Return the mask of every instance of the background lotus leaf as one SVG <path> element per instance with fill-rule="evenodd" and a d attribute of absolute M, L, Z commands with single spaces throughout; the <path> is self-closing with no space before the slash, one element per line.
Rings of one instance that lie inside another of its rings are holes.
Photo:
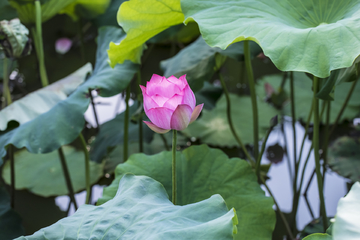
<path fill-rule="evenodd" d="M 95 68 L 92 76 L 66 99 L 55 105 L 52 109 L 32 120 L 21 125 L 17 128 L 13 130 L 0 135 L 0 156 L 3 157 L 6 153 L 5 149 L 10 143 L 19 148 L 26 147 L 31 153 L 45 153 L 53 151 L 57 149 L 61 146 L 70 143 L 77 138 L 84 127 L 85 121 L 83 115 L 89 106 L 90 100 L 88 94 L 89 89 L 97 89 L 100 96 L 109 97 L 118 94 L 126 88 L 134 75 L 138 70 L 138 66 L 129 62 L 117 66 L 113 69 L 108 64 L 106 50 L 110 41 L 113 39 L 122 37 L 123 33 L 121 29 L 114 27 L 103 27 L 99 29 L 98 46 Z"/>
<path fill-rule="evenodd" d="M 335 141 L 328 149 L 328 163 L 332 169 L 332 170 L 336 172 L 343 177 L 350 178 L 353 182 L 360 181 L 360 144 L 359 139 L 351 138 L 353 137 L 344 136 L 335 140 Z"/>
<path fill-rule="evenodd" d="M 44 197 L 64 195 L 69 194 L 67 188 L 58 153 L 57 151 L 45 154 L 36 154 L 30 153 L 26 149 L 18 151 L 14 154 L 15 162 L 15 175 L 16 181 L 15 185 L 16 189 L 27 189 L 33 193 Z M 85 189 L 85 157 L 83 151 L 79 151 L 70 146 L 63 146 L 63 151 L 66 159 L 73 188 L 75 192 Z M 98 164 L 94 162 L 90 162 L 90 183 L 93 184 L 97 182 L 103 175 L 103 164 Z M 8 161 L 4 164 L 2 176 L 6 183 L 10 185 L 10 161 Z"/>
<path fill-rule="evenodd" d="M 181 152 L 177 152 L 177 204 L 182 205 L 198 202 L 209 197 L 214 194 L 219 194 L 225 199 L 226 203 L 229 208 L 234 207 L 238 214 L 239 225 L 238 226 L 238 233 L 234 239 L 271 239 L 272 232 L 275 226 L 275 214 L 272 208 L 273 200 L 265 196 L 257 181 L 255 174 L 247 162 L 238 158 L 233 158 L 229 159 L 226 154 L 217 149 L 212 149 L 205 145 L 199 146 L 192 146 Z M 171 195 L 172 186 L 171 177 L 171 152 L 163 152 L 150 156 L 142 154 L 134 154 L 124 163 L 118 165 L 115 171 L 116 178 L 110 186 L 104 189 L 103 196 L 97 203 L 102 204 L 115 196 L 119 181 L 124 174 L 129 172 L 138 175 L 145 175 L 153 178 L 163 184 L 169 195 Z"/>
<path fill-rule="evenodd" d="M 181 132 L 189 137 L 194 137 L 198 139 L 203 143 L 209 144 L 215 146 L 232 147 L 239 146 L 232 134 L 227 120 L 226 107 L 227 106 L 224 94 L 218 101 L 215 108 L 210 111 L 203 109 L 201 118 L 189 125 L 190 126 Z M 231 109 L 231 113 L 235 129 L 244 144 L 253 143 L 253 120 L 251 108 L 251 100 L 249 96 L 238 96 L 230 93 Z M 270 125 L 270 119 L 280 113 L 276 109 L 263 101 L 258 101 L 259 127 L 259 137 L 264 137 L 268 128 Z"/>
<path fill-rule="evenodd" d="M 75 214 L 69 217 L 62 219 L 56 223 L 37 232 L 30 236 L 17 238 L 19 239 L 54 240 L 66 239 L 69 240 L 82 238 L 87 239 L 190 239 L 221 239 L 228 240 L 233 239 L 233 218 L 236 219 L 236 212 L 232 209 L 228 211 L 225 203 L 220 195 L 215 195 L 206 200 L 196 203 L 183 206 L 174 206 L 168 199 L 167 193 L 162 185 L 158 182 L 148 177 L 144 176 L 125 175 L 120 181 L 116 195 L 113 199 L 100 206 L 85 205 L 81 206 Z"/>
<path fill-rule="evenodd" d="M 116 40 L 120 44 L 110 43 L 110 48 L 108 51 L 110 61 L 110 65 L 113 67 L 118 63 L 122 63 L 126 60 L 130 60 L 136 63 L 140 63 L 140 59 L 143 49 L 143 44 L 150 38 L 172 26 L 182 23 L 184 19 L 184 15 L 181 11 L 180 2 L 179 0 L 150 0 L 146 1 L 138 0 L 125 1 L 120 7 L 117 16 L 118 23 L 124 30 L 127 33 L 126 38 L 121 41 Z"/>
<path fill-rule="evenodd" d="M 85 81 L 87 74 L 92 71 L 92 67 L 90 63 L 88 63 L 78 70 L 72 74 L 48 86 L 31 93 L 16 101 L 7 107 L 0 111 L 0 131 L 6 130 L 9 121 L 15 121 L 19 123 L 19 124 L 23 124 L 48 111 L 57 104 L 62 101 L 66 99 L 77 87 Z"/>
<path fill-rule="evenodd" d="M 79 16 L 87 19 L 91 19 L 95 17 L 104 13 L 108 7 L 111 1 L 112 0 L 76 0 L 76 1 L 70 4 L 58 12 L 61 14 L 66 14 L 68 15 L 75 21 L 79 20 Z"/>
<path fill-rule="evenodd" d="M 181 8 L 185 16 L 185 23 L 193 20 L 197 22 L 201 33 L 207 43 L 211 46 L 224 49 L 234 42 L 249 40 L 257 42 L 263 50 L 265 55 L 269 57 L 279 70 L 286 71 L 298 71 L 307 72 L 322 78 L 328 77 L 332 70 L 351 66 L 356 57 L 360 54 L 360 9 L 360 2 L 356 0 L 339 1 L 335 0 L 322 1 L 304 0 L 252 0 L 248 1 L 214 0 L 181 0 Z"/>

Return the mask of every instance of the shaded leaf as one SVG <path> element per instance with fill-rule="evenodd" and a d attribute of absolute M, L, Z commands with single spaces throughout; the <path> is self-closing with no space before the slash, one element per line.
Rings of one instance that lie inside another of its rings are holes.
<path fill-rule="evenodd" d="M 68 15 L 75 21 L 79 20 L 80 17 L 88 19 L 96 18 L 95 17 L 104 13 L 108 7 L 110 3 L 111 0 L 76 0 L 76 1 L 70 4 L 58 12 L 61 14 L 66 14 Z"/>
<path fill-rule="evenodd" d="M 0 21 L 3 20 L 9 20 L 13 19 L 17 17 L 17 13 L 15 9 L 12 7 L 10 5 L 8 1 L 0 1 Z"/>
<path fill-rule="evenodd" d="M 139 0 L 125 1 L 120 7 L 118 12 L 117 19 L 119 24 L 127 34 L 125 39 L 124 39 L 118 44 L 111 42 L 108 52 L 111 66 L 113 67 L 118 63 L 123 63 L 126 59 L 136 63 L 140 63 L 140 59 L 143 49 L 143 44 L 150 38 L 172 26 L 182 23 L 184 19 L 184 16 L 181 9 L 179 0 L 151 0 L 145 1 Z"/>
<path fill-rule="evenodd" d="M 209 144 L 215 146 L 231 147 L 238 146 L 238 144 L 232 134 L 227 120 L 226 107 L 227 106 L 225 96 L 223 95 L 216 104 L 215 108 L 210 111 L 203 109 L 201 117 L 184 130 L 182 132 L 189 137 L 194 137 L 198 139 L 203 143 Z M 240 97 L 230 93 L 231 109 L 231 113 L 235 130 L 244 144 L 253 143 L 253 118 L 251 108 L 251 100 L 249 96 L 242 96 Z M 280 113 L 268 104 L 262 101 L 258 101 L 259 127 L 259 137 L 264 137 L 269 126 L 270 119 Z"/>
<path fill-rule="evenodd" d="M 343 177 L 350 178 L 353 182 L 360 181 L 360 144 L 359 139 L 355 139 L 350 137 L 345 136 L 337 139 L 328 149 L 328 163 L 332 169 L 332 170 L 336 172 Z"/>
<path fill-rule="evenodd" d="M 85 205 L 81 206 L 75 214 L 69 217 L 65 218 L 50 226 L 40 230 L 31 236 L 18 238 L 19 239 L 68 239 L 68 240 L 81 238 L 88 239 L 204 239 L 233 239 L 233 218 L 237 218 L 234 209 L 228 211 L 225 203 L 221 196 L 217 195 L 201 202 L 185 206 L 175 206 L 169 201 L 165 190 L 161 184 L 150 178 L 145 176 L 141 176 L 125 175 L 120 181 L 116 195 L 113 199 L 100 206 Z"/>
<path fill-rule="evenodd" d="M 316 234 L 312 234 L 304 238 L 303 240 L 333 240 L 332 236 L 329 235 L 325 233 L 326 234 L 322 233 L 314 233 Z"/>
<path fill-rule="evenodd" d="M 46 154 L 32 154 L 25 150 L 22 150 L 15 153 L 15 167 L 16 189 L 27 189 L 33 193 L 44 197 L 64 195 L 69 194 L 67 188 L 59 157 L 57 151 Z M 72 147 L 68 146 L 63 146 L 63 149 L 68 167 L 71 180 L 75 192 L 85 189 L 85 159 L 83 151 L 79 151 Z M 90 161 L 90 183 L 93 184 L 97 182 L 103 175 L 103 164 L 98 164 Z M 4 164 L 2 176 L 6 183 L 10 185 L 10 162 L 8 161 Z"/>
<path fill-rule="evenodd" d="M 44 113 L 48 111 L 57 104 L 62 101 L 66 99 L 77 87 L 85 81 L 87 74 L 92 71 L 92 67 L 90 63 L 88 63 L 78 70 L 72 74 L 48 86 L 31 93 L 20 99 L 12 103 L 12 104 L 0 111 L 0 131 L 6 130 L 9 121 L 15 121 L 19 123 L 19 124 L 23 124 L 34 119 Z"/>
<path fill-rule="evenodd" d="M 95 23 L 97 27 L 106 26 L 114 26 L 118 27 L 119 26 L 116 19 L 117 13 L 120 6 L 125 0 L 111 0 L 110 4 L 104 13 L 100 15 L 92 21 L 96 22 Z"/>
<path fill-rule="evenodd" d="M 360 54 L 360 27 L 357 23 L 360 19 L 360 3 L 356 0 L 349 0 L 345 2 L 334 0 L 324 1 L 302 0 L 252 0 L 248 1 L 212 0 L 181 0 L 181 8 L 185 16 L 185 23 L 193 20 L 197 22 L 203 37 L 210 46 L 217 47 L 224 49 L 234 42 L 249 40 L 255 41 L 262 47 L 264 54 L 270 58 L 277 68 L 283 71 L 295 71 L 308 72 L 322 78 L 328 77 L 332 70 L 351 66 L 356 57 Z"/>
<path fill-rule="evenodd" d="M 97 89 L 101 97 L 109 97 L 117 94 L 122 91 L 127 87 L 133 76 L 137 72 L 138 66 L 128 62 L 117 66 L 113 69 L 109 66 L 106 60 L 107 59 L 106 50 L 111 39 L 120 38 L 124 35 L 121 29 L 114 27 L 104 27 L 99 29 L 98 46 L 95 69 L 92 76 L 82 85 L 66 99 L 58 103 L 52 109 L 36 118 L 21 125 L 17 128 L 9 132 L 0 135 L 0 156 L 3 157 L 6 153 L 5 149 L 10 143 L 19 148 L 26 147 L 31 153 L 45 153 L 53 151 L 57 149 L 61 146 L 70 143 L 77 138 L 85 125 L 84 114 L 88 107 L 90 100 L 88 96 L 88 89 Z"/>
<path fill-rule="evenodd" d="M 212 149 L 205 145 L 189 147 L 182 152 L 177 152 L 177 204 L 184 205 L 197 202 L 207 198 L 214 194 L 220 194 L 225 199 L 226 203 L 229 208 L 234 207 L 238 214 L 238 218 L 239 222 L 238 229 L 239 234 L 235 235 L 235 239 L 271 239 L 271 235 L 275 225 L 275 214 L 272 208 L 273 202 L 272 198 L 267 198 L 257 182 L 257 179 L 251 167 L 246 161 L 236 158 L 229 159 L 226 154 L 217 149 Z M 129 172 L 138 175 L 145 175 L 153 178 L 163 184 L 168 194 L 171 195 L 172 186 L 171 175 L 171 152 L 163 152 L 150 156 L 142 154 L 134 154 L 124 163 L 118 165 L 115 172 L 116 178 L 110 186 L 104 189 L 103 196 L 97 203 L 102 204 L 115 196 L 119 180 L 121 179 L 122 175 Z"/>

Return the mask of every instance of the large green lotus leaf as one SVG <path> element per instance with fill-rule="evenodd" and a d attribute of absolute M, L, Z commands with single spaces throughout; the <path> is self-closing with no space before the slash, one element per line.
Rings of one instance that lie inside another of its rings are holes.
<path fill-rule="evenodd" d="M 231 45 L 228 49 L 224 50 L 217 48 L 213 48 L 208 45 L 201 36 L 197 40 L 183 49 L 173 57 L 161 62 L 161 67 L 166 77 L 173 75 L 177 77 L 186 74 L 188 82 L 193 91 L 198 91 L 203 85 L 204 81 L 210 80 L 217 69 L 216 62 L 215 58 L 217 53 L 222 55 L 231 57 L 237 60 L 243 60 L 243 44 L 242 42 Z M 252 49 L 251 54 L 253 58 L 262 51 L 261 50 L 256 43 L 251 43 Z"/>
<path fill-rule="evenodd" d="M 303 73 L 298 73 L 294 72 L 295 105 L 295 110 L 296 118 L 300 118 L 306 121 L 311 107 L 313 95 L 312 88 L 312 81 Z M 331 101 L 330 123 L 334 123 L 337 116 L 341 109 L 347 95 L 351 87 L 352 83 L 344 82 L 336 86 L 334 96 L 334 101 Z M 355 117 L 360 111 L 360 95 L 356 93 L 360 92 L 360 85 L 359 83 L 355 85 L 355 89 L 351 97 L 347 106 L 340 119 L 340 121 L 347 119 L 351 119 Z M 282 75 L 271 75 L 263 78 L 258 82 L 260 83 L 257 87 L 257 93 L 260 97 L 262 99 L 266 97 L 265 87 L 264 84 L 268 83 L 277 91 L 281 84 L 282 79 Z M 283 109 L 283 113 L 286 115 L 291 116 L 291 106 L 290 101 L 285 102 Z M 284 86 L 284 90 L 290 95 L 290 84 L 288 79 Z"/>
<path fill-rule="evenodd" d="M 234 207 L 238 214 L 239 225 L 238 226 L 238 233 L 234 239 L 271 239 L 272 232 L 275 226 L 275 214 L 272 208 L 273 200 L 265 195 L 257 182 L 257 179 L 250 165 L 245 161 L 238 158 L 229 159 L 226 154 L 217 149 L 212 149 L 205 145 L 193 146 L 186 149 L 182 152 L 177 152 L 177 204 L 182 205 L 193 203 L 203 200 L 214 194 L 219 194 L 225 199 L 226 203 L 229 208 Z M 103 196 L 97 203 L 102 204 L 115 196 L 117 189 L 118 183 L 122 175 L 129 172 L 138 175 L 145 175 L 153 178 L 163 184 L 170 197 L 171 195 L 172 186 L 171 175 L 171 152 L 162 152 L 158 154 L 150 156 L 143 154 L 134 154 L 124 163 L 117 166 L 115 173 L 116 177 L 113 183 L 108 187 L 104 189 Z"/>
<path fill-rule="evenodd" d="M 109 5 L 111 0 L 76 0 L 76 1 L 70 4 L 58 12 L 61 14 L 66 14 L 70 16 L 74 21 L 76 21 L 81 17 L 88 19 L 90 19 L 94 18 L 99 15 L 103 14 L 105 12 Z"/>
<path fill-rule="evenodd" d="M 69 194 L 67 188 L 60 161 L 58 151 L 45 154 L 37 154 L 29 153 L 25 148 L 15 153 L 15 172 L 16 184 L 15 186 L 17 190 L 26 189 L 33 193 L 44 197 L 64 195 Z M 68 146 L 62 146 L 69 170 L 69 172 L 73 187 L 75 192 L 85 189 L 85 159 L 84 152 L 76 150 L 74 147 Z M 103 164 L 98 164 L 94 162 L 90 162 L 90 183 L 93 184 L 97 182 L 103 175 Z M 7 184 L 10 184 L 10 161 L 7 161 L 4 165 L 2 174 L 3 178 Z"/>
<path fill-rule="evenodd" d="M 236 214 L 234 209 L 228 210 L 224 201 L 220 195 L 215 195 L 206 200 L 196 203 L 183 206 L 174 206 L 168 199 L 167 193 L 162 185 L 158 182 L 146 176 L 137 176 L 126 174 L 120 181 L 116 195 L 113 199 L 100 206 L 85 205 L 81 206 L 75 214 L 69 217 L 65 218 L 50 226 L 40 230 L 32 235 L 27 237 L 21 237 L 17 239 L 56 240 L 65 239 L 69 240 L 76 239 L 102 239 L 106 240 L 115 239 L 150 239 L 154 240 L 169 239 L 217 239 L 233 239 L 233 231 Z"/>
<path fill-rule="evenodd" d="M 322 78 L 328 77 L 332 70 L 351 66 L 356 57 L 360 54 L 360 9 L 360 2 L 356 0 L 339 1 L 335 0 L 320 1 L 306 0 L 251 0 L 245 1 L 219 0 L 181 0 L 181 7 L 185 17 L 185 23 L 193 20 L 197 22 L 203 37 L 210 46 L 219 47 L 224 49 L 234 42 L 249 40 L 257 42 L 262 48 L 264 52 L 281 71 L 295 71 L 308 72 Z"/>
<path fill-rule="evenodd" d="M 27 24 L 33 24 L 36 22 L 35 7 L 34 0 L 9 0 L 10 5 L 16 9 L 18 13 L 18 15 L 22 23 Z M 42 22 L 44 22 L 56 15 L 61 10 L 70 4 L 78 0 L 47 0 L 45 1 L 41 1 L 41 18 Z"/>
<path fill-rule="evenodd" d="M 48 86 L 29 94 L 22 98 L 12 103 L 12 104 L 0 111 L 0 131 L 6 130 L 9 121 L 15 121 L 19 123 L 19 124 L 23 124 L 48 111 L 57 104 L 62 101 L 66 99 L 77 87 L 85 81 L 87 74 L 92 71 L 92 67 L 90 63 L 89 63 L 84 66 L 72 74 Z"/>
<path fill-rule="evenodd" d="M 355 139 L 351 137 L 345 136 L 337 139 L 328 149 L 328 163 L 332 169 L 339 174 L 344 177 L 349 178 L 353 181 L 360 181 L 360 144 L 359 139 Z"/>
<path fill-rule="evenodd" d="M 91 160 L 96 162 L 101 163 L 107 152 L 119 144 L 123 144 L 124 132 L 124 118 L 125 112 L 120 113 L 113 119 L 103 124 L 99 127 L 100 130 L 95 139 L 91 145 L 90 156 Z M 139 124 L 129 121 L 128 130 L 128 143 L 138 143 L 139 139 Z M 145 123 L 142 123 L 143 131 L 144 142 L 149 142 L 152 140 L 154 132 L 147 127 Z M 129 108 L 129 114 L 131 115 L 135 113 L 137 109 L 137 101 Z M 114 129 L 118 129 L 119 130 L 114 132 Z"/>
<path fill-rule="evenodd" d="M 4 239 L 5 240 L 9 239 L 13 239 L 20 236 L 24 234 L 24 230 L 21 223 L 21 218 L 10 206 L 10 197 L 7 192 L 5 188 L 0 184 L 0 239 Z"/>
<path fill-rule="evenodd" d="M 237 142 L 233 136 L 228 123 L 226 111 L 227 107 L 225 96 L 224 94 L 218 101 L 215 108 L 210 111 L 203 109 L 201 117 L 190 125 L 186 129 L 182 131 L 186 136 L 198 138 L 201 142 L 215 146 L 232 147 L 238 146 Z M 244 144 L 253 144 L 253 118 L 251 108 L 251 100 L 249 96 L 239 96 L 232 94 L 230 94 L 232 120 L 236 131 Z M 270 125 L 270 119 L 280 112 L 268 104 L 262 101 L 258 101 L 259 127 L 259 137 L 265 136 L 266 132 Z"/>
<path fill-rule="evenodd" d="M 110 64 L 113 68 L 117 63 L 122 63 L 126 60 L 130 60 L 136 63 L 140 63 L 140 60 L 143 49 L 143 44 L 150 38 L 172 26 L 182 23 L 184 19 L 184 16 L 181 9 L 179 0 L 150 0 L 146 1 L 138 0 L 133 0 L 122 3 L 119 9 L 117 17 L 118 22 L 127 34 L 125 39 L 119 41 L 115 38 L 113 39 L 121 43 L 117 44 L 113 42 L 110 43 L 110 48 L 108 52 Z"/>
<path fill-rule="evenodd" d="M 332 236 L 334 240 L 344 240 L 342 239 L 351 240 L 355 240 L 359 239 L 360 233 L 360 184 L 359 182 L 355 182 L 352 187 L 349 193 L 344 197 L 339 200 L 336 214 L 332 229 Z"/>
<path fill-rule="evenodd" d="M 104 27 L 99 29 L 98 46 L 95 69 L 92 75 L 84 84 L 79 87 L 66 99 L 60 102 L 47 112 L 24 124 L 13 130 L 0 135 L 0 157 L 2 157 L 6 154 L 5 148 L 11 143 L 18 148 L 26 147 L 31 153 L 46 153 L 51 152 L 57 149 L 61 146 L 70 143 L 78 137 L 85 124 L 84 114 L 88 107 L 90 102 L 88 95 L 88 89 L 97 89 L 100 96 L 109 97 L 117 94 L 125 89 L 138 69 L 138 66 L 129 62 L 116 66 L 113 70 L 106 61 L 107 57 L 106 50 L 111 39 L 120 38 L 124 35 L 121 29 L 114 27 Z M 0 166 L 3 160 L 0 158 Z"/>

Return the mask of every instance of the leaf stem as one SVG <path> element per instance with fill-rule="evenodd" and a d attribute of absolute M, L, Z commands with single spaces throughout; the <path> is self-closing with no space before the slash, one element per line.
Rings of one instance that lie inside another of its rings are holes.
<path fill-rule="evenodd" d="M 86 193 L 86 199 L 85 203 L 88 204 L 90 203 L 90 197 L 91 193 L 90 184 L 90 161 L 89 152 L 87 148 L 87 145 L 82 133 L 80 133 L 79 136 L 84 154 L 85 158 L 85 175 Z"/>
<path fill-rule="evenodd" d="M 129 85 L 126 89 L 125 102 L 126 106 L 124 120 L 124 133 L 123 150 L 123 159 L 124 163 L 127 159 L 128 157 L 128 136 L 129 118 L 129 108 L 130 90 L 130 82 Z"/>
<path fill-rule="evenodd" d="M 250 155 L 242 142 L 240 138 L 237 134 L 235 128 L 234 128 L 231 116 L 231 103 L 228 90 L 227 89 L 226 85 L 221 73 L 219 71 L 219 76 L 223 90 L 225 94 L 227 105 L 227 117 L 230 128 L 231 131 L 234 137 L 248 159 L 249 160 L 254 160 Z"/>
<path fill-rule="evenodd" d="M 60 160 L 63 172 L 67 187 L 69 194 L 69 196 L 74 205 L 75 210 L 77 210 L 78 209 L 76 201 L 72 184 L 69 172 L 63 151 L 61 146 L 58 150 L 58 153 Z"/>
<path fill-rule="evenodd" d="M 244 42 L 244 55 L 247 74 L 249 82 L 249 86 L 252 104 L 253 121 L 253 125 L 254 145 L 254 155 L 256 160 L 258 157 L 259 152 L 259 148 L 258 119 L 257 96 L 256 95 L 255 88 L 255 84 L 252 67 L 251 64 L 251 60 L 249 42 L 250 41 L 246 40 Z"/>
<path fill-rule="evenodd" d="M 297 148 L 296 133 L 296 129 L 295 125 L 296 121 L 295 110 L 295 102 L 294 83 L 293 72 L 290 72 L 290 88 L 291 108 L 292 125 L 293 133 L 293 151 L 294 157 L 293 155 L 294 167 L 294 177 L 293 186 L 294 192 L 296 191 L 297 183 L 298 169 L 299 165 L 297 159 Z"/>
<path fill-rule="evenodd" d="M 260 180 L 260 165 L 263 153 L 265 149 L 266 144 L 269 136 L 274 127 L 275 126 L 271 125 L 267 132 L 267 133 L 264 140 L 262 144 L 260 153 L 256 162 L 255 171 L 256 169 L 256 174 Z"/>
<path fill-rule="evenodd" d="M 48 85 L 49 85 L 46 70 L 45 63 L 43 46 L 42 31 L 41 9 L 41 5 L 39 0 L 35 0 L 35 4 L 36 24 L 36 31 L 34 28 L 32 29 L 34 40 L 35 38 L 35 46 L 39 63 L 40 76 L 43 88 L 44 87 Z"/>
<path fill-rule="evenodd" d="M 176 176 L 176 150 L 177 134 L 177 130 L 174 129 L 173 132 L 172 149 L 172 202 L 175 206 L 176 204 L 177 191 Z"/>
<path fill-rule="evenodd" d="M 9 80 L 8 63 L 8 59 L 5 57 L 3 60 L 3 93 L 4 101 L 2 104 L 2 108 L 4 108 L 12 103 L 11 94 L 10 95 L 9 84 Z"/>
<path fill-rule="evenodd" d="M 314 125 L 313 140 L 314 150 L 315 160 L 316 172 L 318 187 L 320 202 L 320 210 L 323 220 L 323 229 L 325 233 L 328 226 L 327 225 L 327 220 L 323 190 L 323 185 L 321 171 L 320 167 L 319 142 L 319 124 L 320 126 L 319 117 L 319 101 L 316 97 L 318 90 L 319 81 L 318 77 L 314 76 L 313 85 L 313 90 L 314 96 L 313 94 L 314 102 L 313 100 L 314 108 Z"/>
<path fill-rule="evenodd" d="M 143 152 L 143 128 L 142 115 L 142 111 L 139 116 L 138 125 L 139 123 L 139 152 Z M 138 102 L 138 106 L 139 108 L 142 104 L 143 97 L 142 96 L 142 92 L 140 88 L 141 87 L 137 87 L 138 92 L 137 94 Z M 139 70 L 137 74 L 137 85 L 141 86 L 141 71 Z"/>

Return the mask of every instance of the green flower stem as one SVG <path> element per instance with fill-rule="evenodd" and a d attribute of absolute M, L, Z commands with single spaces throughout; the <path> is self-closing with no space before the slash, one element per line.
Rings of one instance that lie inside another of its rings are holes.
<path fill-rule="evenodd" d="M 88 204 L 90 203 L 90 196 L 91 192 L 90 185 L 90 162 L 89 151 L 88 151 L 86 142 L 81 132 L 79 135 L 79 138 L 81 142 L 82 148 L 84 152 L 85 158 L 85 175 L 86 193 L 86 199 L 85 203 Z"/>
<path fill-rule="evenodd" d="M 239 145 L 242 149 L 248 160 L 253 160 L 253 159 L 248 152 L 245 147 L 240 138 L 237 134 L 235 128 L 234 128 L 231 116 L 231 103 L 228 90 L 227 89 L 225 82 L 221 74 L 219 72 L 219 76 L 223 90 L 224 91 L 227 103 L 227 117 L 230 128 L 233 135 Z"/>
<path fill-rule="evenodd" d="M 275 205 L 281 218 L 283 222 L 287 232 L 290 238 L 291 239 L 295 239 L 292 234 L 291 230 L 287 221 L 284 215 L 281 211 L 277 202 L 272 193 L 270 189 L 267 185 L 266 182 L 262 176 L 261 175 L 260 179 L 262 183 L 265 187 L 272 198 L 273 198 L 274 202 Z"/>
<path fill-rule="evenodd" d="M 177 130 L 174 129 L 173 132 L 172 149 L 172 202 L 175 206 L 176 204 L 177 191 L 176 176 L 176 150 L 177 134 Z"/>
<path fill-rule="evenodd" d="M 3 93 L 4 101 L 2 105 L 2 109 L 3 108 L 11 104 L 12 102 L 11 96 L 9 88 L 9 80 L 8 63 L 8 59 L 5 57 L 3 60 Z"/>
<path fill-rule="evenodd" d="M 139 116 L 138 122 L 139 126 L 139 152 L 143 152 L 143 129 L 142 116 L 142 112 Z M 142 97 L 142 92 L 140 88 L 141 87 L 137 87 L 138 93 L 137 92 L 138 104 L 139 108 L 142 104 L 143 96 Z M 141 86 L 141 71 L 139 70 L 137 74 L 137 85 Z"/>
<path fill-rule="evenodd" d="M 58 152 L 62 168 L 64 176 L 69 194 L 69 196 L 74 205 L 75 210 L 77 210 L 78 209 L 74 194 L 74 192 L 70 176 L 69 172 L 65 158 L 65 156 L 61 147 L 58 150 Z"/>
<path fill-rule="evenodd" d="M 258 122 L 258 117 L 257 98 L 255 90 L 255 82 L 253 74 L 253 69 L 252 71 L 250 52 L 249 41 L 245 39 L 244 44 L 244 55 L 247 74 L 249 82 L 249 86 L 252 104 L 253 121 L 253 125 L 254 145 L 254 155 L 256 160 L 258 158 L 259 150 L 259 138 L 258 127 L 259 129 Z"/>
<path fill-rule="evenodd" d="M 159 134 L 159 135 L 161 138 L 164 144 L 164 148 L 165 146 L 166 151 L 170 151 L 170 149 L 166 139 L 164 135 L 165 134 Z"/>
<path fill-rule="evenodd" d="M 48 85 L 49 85 L 45 66 L 44 52 L 43 48 L 42 31 L 41 9 L 41 5 L 39 0 L 35 0 L 35 4 L 36 24 L 36 30 L 32 28 L 32 33 L 34 38 L 37 55 L 39 63 L 40 76 L 43 88 L 44 87 Z"/>
<path fill-rule="evenodd" d="M 123 149 L 123 161 L 125 162 L 128 158 L 128 135 L 129 117 L 129 108 L 130 90 L 130 83 L 126 90 L 125 102 L 126 106 L 125 112 L 124 123 L 124 132 Z"/>
<path fill-rule="evenodd" d="M 344 102 L 339 113 L 338 114 L 332 128 L 331 129 L 329 133 L 329 136 L 331 136 L 335 129 L 337 125 L 338 124 L 341 117 L 350 99 L 355 88 L 356 84 L 358 81 L 359 80 L 354 80 L 356 81 L 353 81 L 352 85 Z"/>
<path fill-rule="evenodd" d="M 313 86 L 313 90 L 314 96 L 313 94 L 314 102 L 313 100 L 314 108 L 314 124 L 313 139 L 314 151 L 315 159 L 316 173 L 318 186 L 320 202 L 320 212 L 323 219 L 323 223 L 324 233 L 327 229 L 327 220 L 323 190 L 323 185 L 321 171 L 320 167 L 319 142 L 319 124 L 320 126 L 319 117 L 319 101 L 316 97 L 316 95 L 318 91 L 319 79 L 315 76 L 314 75 Z"/>
<path fill-rule="evenodd" d="M 266 144 L 269 136 L 274 127 L 275 126 L 271 126 L 268 130 L 264 140 L 262 144 L 260 153 L 256 162 L 255 171 L 256 169 L 256 174 L 260 180 L 260 165 L 263 153 L 265 149 Z"/>

